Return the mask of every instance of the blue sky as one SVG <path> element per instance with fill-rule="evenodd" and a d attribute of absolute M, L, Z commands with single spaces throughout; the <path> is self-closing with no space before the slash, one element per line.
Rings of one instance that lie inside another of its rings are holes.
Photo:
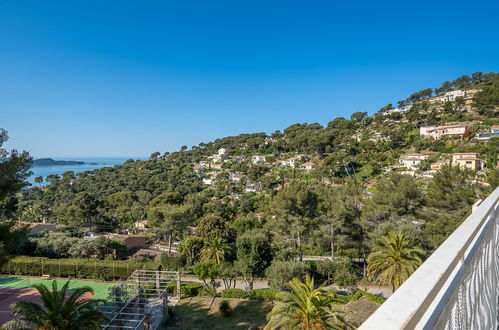
<path fill-rule="evenodd" d="M 499 71 L 499 26 L 497 1 L 277 1 L 152 1 L 101 0 L 48 1 L 0 0 L 0 126 L 9 131 L 10 140 L 5 147 L 27 150 L 35 157 L 145 156 L 154 151 L 173 151 L 184 145 L 192 146 L 224 136 L 255 132 L 272 132 L 298 122 L 317 122 L 324 124 L 337 116 L 348 116 L 355 111 L 373 112 L 388 103 L 397 101 L 420 89 L 438 86 L 444 81 L 477 71 Z"/>

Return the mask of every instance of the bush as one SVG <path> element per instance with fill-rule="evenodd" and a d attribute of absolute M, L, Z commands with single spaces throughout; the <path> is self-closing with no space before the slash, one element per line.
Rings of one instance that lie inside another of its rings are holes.
<path fill-rule="evenodd" d="M 356 300 L 363 296 L 377 303 L 381 304 L 385 302 L 386 300 L 386 298 L 372 294 L 368 292 L 361 290 L 357 290 L 351 297 L 350 295 L 350 300 Z"/>
<path fill-rule="evenodd" d="M 177 271 L 183 268 L 186 264 L 186 257 L 180 254 L 174 254 L 170 255 L 164 252 L 161 256 L 161 263 L 163 267 L 164 270 Z"/>
<path fill-rule="evenodd" d="M 248 292 L 248 296 L 251 299 L 270 302 L 275 301 L 275 297 L 278 292 L 277 290 L 269 289 L 253 289 L 255 290 L 251 290 Z"/>
<path fill-rule="evenodd" d="M 241 289 L 235 288 L 230 288 L 222 291 L 222 298 L 235 298 L 244 299 L 248 298 L 248 293 L 245 291 Z"/>
<path fill-rule="evenodd" d="M 283 290 L 286 286 L 289 281 L 294 278 L 298 278 L 302 281 L 307 271 L 307 267 L 304 263 L 296 261 L 274 261 L 268 268 L 266 271 L 266 276 L 269 282 L 270 288 L 277 290 Z"/>
<path fill-rule="evenodd" d="M 33 257 L 19 256 L 8 260 L 0 269 L 1 273 L 6 274 L 36 276 L 49 275 L 53 277 L 63 277 L 93 279 L 105 280 L 126 279 L 137 269 L 158 269 L 158 264 L 154 262 L 140 262 L 133 260 L 108 260 L 86 259 L 52 259 L 41 257 Z"/>
<path fill-rule="evenodd" d="M 229 301 L 225 300 L 221 300 L 219 304 L 219 311 L 222 316 L 225 317 L 229 316 L 232 312 L 232 309 L 230 305 Z"/>
<path fill-rule="evenodd" d="M 216 290 L 212 288 L 202 287 L 199 291 L 198 295 L 201 296 L 206 296 L 215 297 L 217 293 L 216 294 Z"/>
<path fill-rule="evenodd" d="M 181 294 L 183 295 L 194 296 L 198 296 L 203 286 L 201 283 L 191 282 L 183 282 L 185 283 L 181 283 Z M 176 283 L 170 283 L 168 288 L 168 292 L 170 293 L 174 293 L 176 287 Z"/>

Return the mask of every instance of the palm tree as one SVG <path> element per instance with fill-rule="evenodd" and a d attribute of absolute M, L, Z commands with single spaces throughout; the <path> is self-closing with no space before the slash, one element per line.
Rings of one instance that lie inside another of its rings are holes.
<path fill-rule="evenodd" d="M 225 254 L 229 251 L 229 247 L 224 240 L 218 237 L 215 237 L 210 240 L 207 245 L 205 245 L 201 251 L 201 260 L 205 261 L 208 260 L 213 260 L 217 265 L 221 265 L 221 261 L 225 260 Z"/>
<path fill-rule="evenodd" d="M 10 329 L 29 329 L 46 330 L 101 329 L 100 323 L 108 319 L 104 313 L 98 310 L 98 306 L 105 300 L 84 298 L 83 296 L 88 293 L 94 293 L 90 287 L 81 287 L 76 289 L 66 298 L 70 282 L 69 279 L 59 291 L 55 279 L 52 283 L 52 290 L 43 284 L 34 285 L 34 288 L 38 290 L 41 298 L 41 304 L 25 301 L 16 302 L 12 306 L 12 313 L 19 318 L 6 324 L 1 328 Z"/>
<path fill-rule="evenodd" d="M 338 301 L 332 294 L 323 290 L 324 284 L 315 289 L 314 279 L 307 275 L 304 283 L 295 278 L 287 284 L 291 290 L 290 292 L 283 291 L 278 293 L 276 297 L 278 302 L 271 312 L 267 315 L 268 323 L 265 327 L 266 330 L 271 329 L 303 329 L 307 330 L 312 329 L 353 329 L 354 327 L 348 323 L 340 316 L 340 312 L 334 309 L 332 304 Z"/>
<path fill-rule="evenodd" d="M 410 239 L 405 234 L 398 232 L 390 232 L 385 236 L 381 237 L 378 244 L 368 258 L 368 268 L 367 266 L 368 277 L 371 279 L 377 278 L 380 283 L 387 285 L 391 285 L 394 292 L 421 264 L 424 257 L 424 251 L 417 247 L 414 247 Z"/>

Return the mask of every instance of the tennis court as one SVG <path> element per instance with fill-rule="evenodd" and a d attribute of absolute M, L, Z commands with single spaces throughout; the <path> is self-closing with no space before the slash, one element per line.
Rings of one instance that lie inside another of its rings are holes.
<path fill-rule="evenodd" d="M 0 326 L 13 318 L 11 312 L 10 305 L 18 301 L 28 301 L 38 303 L 41 301 L 37 290 L 33 289 L 33 285 L 38 284 L 43 284 L 50 288 L 52 285 L 52 280 L 44 278 L 33 278 L 11 277 L 0 277 Z M 116 284 L 110 283 L 96 282 L 76 280 L 72 280 L 70 284 L 70 290 L 85 286 L 91 287 L 94 291 L 94 295 L 85 295 L 84 297 L 88 298 L 105 299 L 107 296 L 109 288 Z M 67 280 L 57 279 L 58 289 L 62 287 Z"/>

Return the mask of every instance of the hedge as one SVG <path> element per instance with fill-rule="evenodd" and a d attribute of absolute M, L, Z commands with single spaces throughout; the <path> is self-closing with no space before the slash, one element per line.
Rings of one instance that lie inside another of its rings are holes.
<path fill-rule="evenodd" d="M 86 259 L 52 259 L 41 257 L 36 257 L 18 256 L 8 261 L 0 268 L 0 272 L 4 274 L 36 276 L 49 275 L 53 277 L 62 277 L 105 280 L 126 279 L 137 269 L 149 269 L 153 270 L 158 269 L 158 264 L 150 261 L 142 262 L 134 260 L 108 260 Z"/>
<path fill-rule="evenodd" d="M 266 301 L 274 301 L 276 295 L 278 291 L 270 289 L 255 289 L 247 291 L 241 289 L 235 288 L 227 289 L 222 291 L 222 298 L 233 298 L 246 299 Z"/>
<path fill-rule="evenodd" d="M 360 298 L 362 296 L 364 296 L 369 299 L 373 301 L 381 304 L 385 302 L 386 300 L 386 298 L 376 295 L 370 293 L 359 289 L 351 297 L 350 295 L 350 300 L 356 300 Z"/>
<path fill-rule="evenodd" d="M 248 294 L 245 290 L 236 288 L 230 288 L 222 291 L 222 298 L 235 298 L 244 299 L 248 298 Z"/>
<path fill-rule="evenodd" d="M 203 283 L 189 282 L 183 282 L 185 283 L 181 283 L 181 294 L 185 295 L 194 296 L 198 296 L 200 292 L 203 287 Z M 173 293 L 176 287 L 176 281 L 175 283 L 171 283 L 168 288 L 168 293 Z"/>
<path fill-rule="evenodd" d="M 252 299 L 265 301 L 270 302 L 275 300 L 275 298 L 276 294 L 280 291 L 277 290 L 269 289 L 254 289 L 249 291 L 249 298 Z"/>

